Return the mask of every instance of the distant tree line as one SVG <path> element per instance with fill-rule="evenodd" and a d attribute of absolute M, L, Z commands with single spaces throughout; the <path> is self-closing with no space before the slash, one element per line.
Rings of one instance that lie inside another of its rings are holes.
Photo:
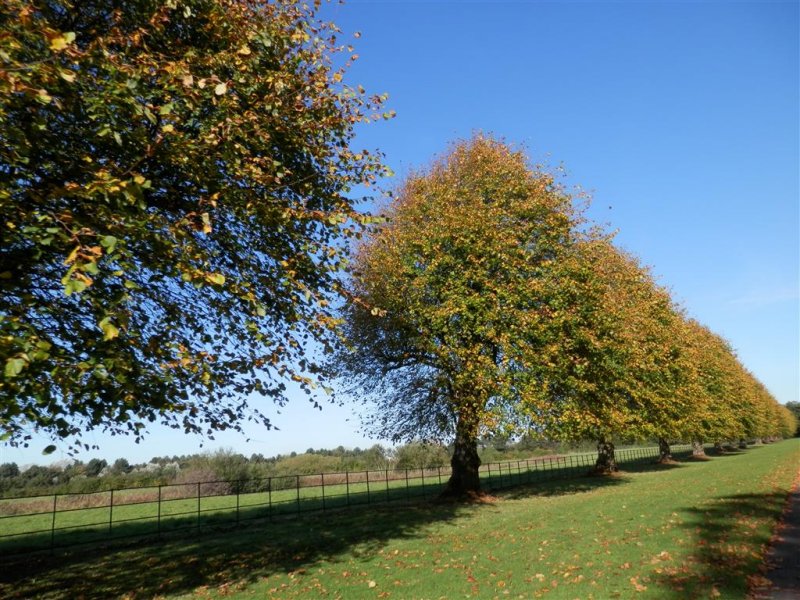
<path fill-rule="evenodd" d="M 137 487 L 211 481 L 252 481 L 272 477 L 372 470 L 397 470 L 445 467 L 449 462 L 453 447 L 419 441 L 392 448 L 377 444 L 367 448 L 347 448 L 319 449 L 309 448 L 303 453 L 294 452 L 266 457 L 256 452 L 249 456 L 229 450 L 187 455 L 158 456 L 145 463 L 132 463 L 123 457 L 110 462 L 105 459 L 94 458 L 86 462 L 78 460 L 57 462 L 47 466 L 36 465 L 23 468 L 13 462 L 0 464 L 0 493 L 6 496 L 42 493 L 89 493 L 112 488 Z M 514 440 L 502 434 L 483 437 L 480 441 L 480 452 L 483 462 L 496 462 L 563 452 L 576 449 L 589 450 L 592 444 L 569 444 L 535 439 L 529 436 Z"/>

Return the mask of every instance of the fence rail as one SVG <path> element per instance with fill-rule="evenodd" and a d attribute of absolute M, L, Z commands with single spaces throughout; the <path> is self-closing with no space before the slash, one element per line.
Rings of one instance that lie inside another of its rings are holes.
<path fill-rule="evenodd" d="M 450 475 L 449 466 L 423 469 L 384 470 L 281 476 L 258 479 L 172 484 L 134 488 L 120 488 L 90 493 L 69 493 L 0 499 L 0 556 L 56 549 L 86 543 L 95 543 L 134 537 L 156 536 L 173 531 L 204 528 L 256 519 L 269 519 L 308 512 L 347 508 L 352 506 L 394 502 L 411 502 L 440 494 Z M 567 478 L 581 474 L 594 465 L 597 453 L 580 453 L 483 464 L 479 472 L 483 489 L 491 491 L 542 481 Z M 658 447 L 618 449 L 615 457 L 620 464 L 650 461 L 659 456 Z M 672 446 L 673 456 L 691 452 L 691 446 Z"/>

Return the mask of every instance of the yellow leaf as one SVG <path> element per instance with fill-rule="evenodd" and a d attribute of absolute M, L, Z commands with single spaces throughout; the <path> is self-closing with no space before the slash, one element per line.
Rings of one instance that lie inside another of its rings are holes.
<path fill-rule="evenodd" d="M 65 260 L 64 263 L 65 265 L 69 265 L 74 262 L 80 249 L 80 246 L 76 246 L 71 252 Z"/>
<path fill-rule="evenodd" d="M 245 44 L 238 50 L 238 54 L 245 56 L 249 56 L 252 52 L 250 48 Z"/>
<path fill-rule="evenodd" d="M 75 38 L 75 33 L 71 32 L 66 33 L 62 34 L 55 37 L 50 40 L 50 49 L 54 51 L 60 51 L 66 48 Z"/>
<path fill-rule="evenodd" d="M 225 283 L 226 279 L 224 275 L 220 273 L 210 273 L 205 276 L 208 281 L 217 285 L 222 285 Z"/>
<path fill-rule="evenodd" d="M 104 333 L 104 340 L 108 341 L 116 338 L 119 334 L 119 329 L 114 326 L 110 321 L 109 317 L 106 317 L 100 321 L 98 325 Z"/>

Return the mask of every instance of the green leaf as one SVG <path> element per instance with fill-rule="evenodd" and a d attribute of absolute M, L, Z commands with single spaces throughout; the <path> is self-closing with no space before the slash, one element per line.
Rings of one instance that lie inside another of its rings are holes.
<path fill-rule="evenodd" d="M 49 455 L 53 453 L 57 448 L 56 446 L 51 444 L 44 448 L 42 452 L 43 455 Z"/>
<path fill-rule="evenodd" d="M 84 291 L 87 286 L 84 282 L 77 279 L 69 279 L 65 285 L 65 295 L 69 296 L 74 293 L 80 293 Z"/>
<path fill-rule="evenodd" d="M 21 358 L 10 358 L 6 360 L 5 369 L 5 376 L 8 378 L 14 378 L 27 366 L 27 362 Z"/>
<path fill-rule="evenodd" d="M 100 239 L 100 245 L 106 249 L 108 254 L 110 254 L 114 252 L 118 239 L 111 235 L 107 235 Z"/>

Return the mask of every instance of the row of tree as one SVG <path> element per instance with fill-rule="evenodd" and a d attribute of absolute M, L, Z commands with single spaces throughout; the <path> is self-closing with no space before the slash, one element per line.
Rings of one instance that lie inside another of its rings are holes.
<path fill-rule="evenodd" d="M 343 374 L 351 383 L 351 391 L 369 396 L 377 409 L 372 424 L 377 433 L 394 438 L 455 436 L 449 493 L 460 494 L 479 490 L 478 438 L 487 428 L 532 433 L 551 439 L 594 439 L 598 446 L 598 472 L 616 471 L 613 441 L 623 439 L 660 439 L 663 460 L 669 460 L 669 440 L 693 440 L 700 452 L 702 442 L 790 436 L 796 429 L 794 418 L 738 360 L 729 344 L 683 312 L 635 257 L 615 247 L 603 232 L 589 226 L 570 198 L 549 173 L 529 168 L 525 155 L 494 139 L 480 135 L 457 144 L 428 170 L 410 176 L 386 212 L 386 219 L 357 250 L 345 329 L 349 345 L 337 358 Z"/>
<path fill-rule="evenodd" d="M 393 116 L 381 110 L 385 99 L 343 82 L 355 55 L 334 23 L 319 21 L 314 6 L 292 0 L 265 3 L 234 0 L 91 0 L 7 0 L 0 7 L 0 430 L 3 443 L 27 445 L 36 432 L 67 440 L 97 428 L 140 438 L 152 421 L 208 436 L 251 419 L 270 427 L 269 414 L 246 400 L 258 396 L 285 403 L 289 385 L 298 385 L 317 403 L 313 390 L 337 374 L 374 401 L 373 432 L 395 439 L 454 439 L 452 494 L 478 490 L 478 438 L 486 432 L 525 433 L 545 438 L 598 440 L 601 470 L 613 469 L 613 441 L 628 438 L 716 440 L 785 435 L 792 419 L 736 359 L 728 344 L 683 313 L 643 267 L 591 225 L 549 173 L 529 169 L 523 154 L 484 136 L 460 143 L 428 170 L 408 177 L 381 222 L 359 211 L 353 189 L 374 185 L 387 171 L 379 153 L 351 148 L 356 124 Z M 350 241 L 375 225 L 356 253 L 350 279 L 345 277 Z"/>

